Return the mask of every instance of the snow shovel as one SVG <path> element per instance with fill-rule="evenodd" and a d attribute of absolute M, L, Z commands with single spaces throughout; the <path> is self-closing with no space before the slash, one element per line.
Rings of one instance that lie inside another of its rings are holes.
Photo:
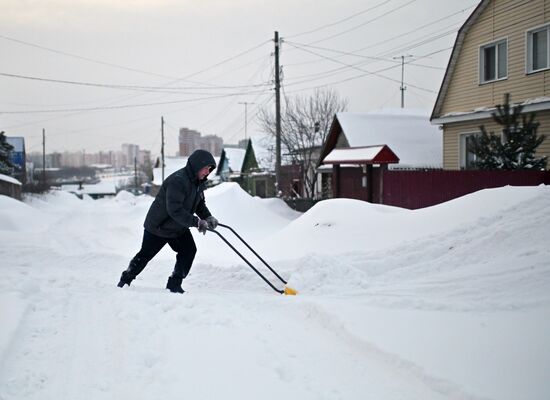
<path fill-rule="evenodd" d="M 212 232 L 218 235 L 234 252 L 240 256 L 242 260 L 246 262 L 256 273 L 275 291 L 281 294 L 290 295 L 296 295 L 297 291 L 290 287 L 286 286 L 287 282 L 253 249 L 251 247 L 234 229 L 227 225 L 219 223 L 217 227 L 222 227 L 228 229 L 245 244 L 248 248 L 258 259 L 262 261 L 265 266 L 285 285 L 284 290 L 278 289 L 243 256 L 224 236 L 217 231 L 209 228 L 207 230 Z"/>

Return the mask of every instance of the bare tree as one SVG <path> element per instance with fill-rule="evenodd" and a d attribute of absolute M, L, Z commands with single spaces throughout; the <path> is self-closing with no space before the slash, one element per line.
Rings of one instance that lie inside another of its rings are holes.
<path fill-rule="evenodd" d="M 305 197 L 313 198 L 317 177 L 315 168 L 320 149 L 327 137 L 335 114 L 347 110 L 348 101 L 339 97 L 335 91 L 330 90 L 317 90 L 310 96 L 284 97 L 284 105 L 281 111 L 281 147 L 286 160 L 302 166 Z M 271 139 L 275 140 L 276 133 L 275 112 L 264 107 L 258 112 L 258 120 L 264 132 L 268 133 Z"/>

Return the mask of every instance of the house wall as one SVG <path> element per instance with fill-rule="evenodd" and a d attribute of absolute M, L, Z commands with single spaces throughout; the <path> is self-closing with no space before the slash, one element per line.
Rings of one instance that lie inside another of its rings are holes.
<path fill-rule="evenodd" d="M 3 195 L 11 197 L 20 200 L 22 199 L 22 192 L 21 185 L 13 184 L 13 183 L 2 180 L 0 180 L 0 195 Z"/>
<path fill-rule="evenodd" d="M 483 119 L 450 124 L 444 125 L 443 132 L 443 168 L 446 170 L 456 170 L 460 169 L 460 135 L 465 133 L 480 132 L 480 125 L 484 125 L 488 132 L 500 132 L 502 128 L 491 119 Z M 536 151 L 538 156 L 550 156 L 550 111 L 538 111 L 536 115 L 535 121 L 539 123 L 537 133 L 546 135 L 546 138 Z M 550 158 L 549 160 L 549 168 L 550 166 Z"/>
<path fill-rule="evenodd" d="M 502 104 L 505 93 L 510 93 L 512 103 L 521 102 L 531 98 L 550 95 L 550 69 L 526 75 L 526 31 L 544 24 L 550 22 L 550 0 L 493 0 L 484 10 L 465 36 L 461 51 L 459 55 L 442 105 L 441 114 L 471 111 L 480 107 L 492 107 L 498 104 Z M 480 46 L 504 38 L 508 38 L 508 79 L 484 84 L 479 84 L 479 52 Z"/>

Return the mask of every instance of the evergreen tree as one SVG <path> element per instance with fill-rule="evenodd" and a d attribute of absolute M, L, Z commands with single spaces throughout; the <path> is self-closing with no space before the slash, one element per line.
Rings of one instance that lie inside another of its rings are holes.
<path fill-rule="evenodd" d="M 3 130 L 0 134 L 0 174 L 11 175 L 13 172 L 15 166 L 10 159 L 10 153 L 13 149 L 13 146 L 8 143 L 5 136 Z"/>
<path fill-rule="evenodd" d="M 493 133 L 487 133 L 485 126 L 480 126 L 481 134 L 472 137 L 468 147 L 469 151 L 476 155 L 476 160 L 474 164 L 476 168 L 485 170 L 494 169 L 510 170 L 515 169 L 534 169 L 538 170 L 545 169 L 547 165 L 547 157 L 536 157 L 535 152 L 539 145 L 545 140 L 546 136 L 537 134 L 539 123 L 535 122 L 536 113 L 522 114 L 523 105 L 510 106 L 510 95 L 506 93 L 503 105 L 497 105 L 497 112 L 492 114 L 494 121 L 502 127 L 502 137 Z"/>

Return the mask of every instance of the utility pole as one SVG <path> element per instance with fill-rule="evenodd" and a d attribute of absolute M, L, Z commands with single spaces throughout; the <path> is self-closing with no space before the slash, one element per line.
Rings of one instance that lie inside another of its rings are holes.
<path fill-rule="evenodd" d="M 256 104 L 257 103 L 249 102 L 240 102 L 237 104 L 243 104 L 245 107 L 245 141 L 247 138 L 247 106 L 250 105 Z"/>
<path fill-rule="evenodd" d="M 43 143 L 42 142 L 43 148 L 43 161 L 42 178 L 42 182 L 44 186 L 46 183 L 46 174 L 45 170 L 46 166 L 46 162 L 45 145 L 45 130 L 43 127 L 42 131 L 42 135 Z"/>
<path fill-rule="evenodd" d="M 135 185 L 134 194 L 137 195 L 138 191 L 138 183 L 137 166 L 137 158 L 138 157 L 134 156 L 134 173 Z"/>
<path fill-rule="evenodd" d="M 280 77 L 279 54 L 280 47 L 279 38 L 279 34 L 276 30 L 274 34 L 275 50 L 275 82 L 276 116 L 276 195 L 278 196 L 280 189 L 281 167 L 281 126 L 280 103 Z"/>
<path fill-rule="evenodd" d="M 162 183 L 164 182 L 165 174 L 165 168 L 164 149 L 164 120 L 162 115 L 161 120 L 161 150 L 162 176 Z"/>
<path fill-rule="evenodd" d="M 401 73 L 402 71 L 401 78 L 401 84 L 400 88 L 401 92 L 401 108 L 404 108 L 404 93 L 406 89 L 404 85 L 404 61 L 405 57 L 412 57 L 412 55 L 402 55 L 399 57 L 393 57 L 393 59 L 401 59 Z"/>

